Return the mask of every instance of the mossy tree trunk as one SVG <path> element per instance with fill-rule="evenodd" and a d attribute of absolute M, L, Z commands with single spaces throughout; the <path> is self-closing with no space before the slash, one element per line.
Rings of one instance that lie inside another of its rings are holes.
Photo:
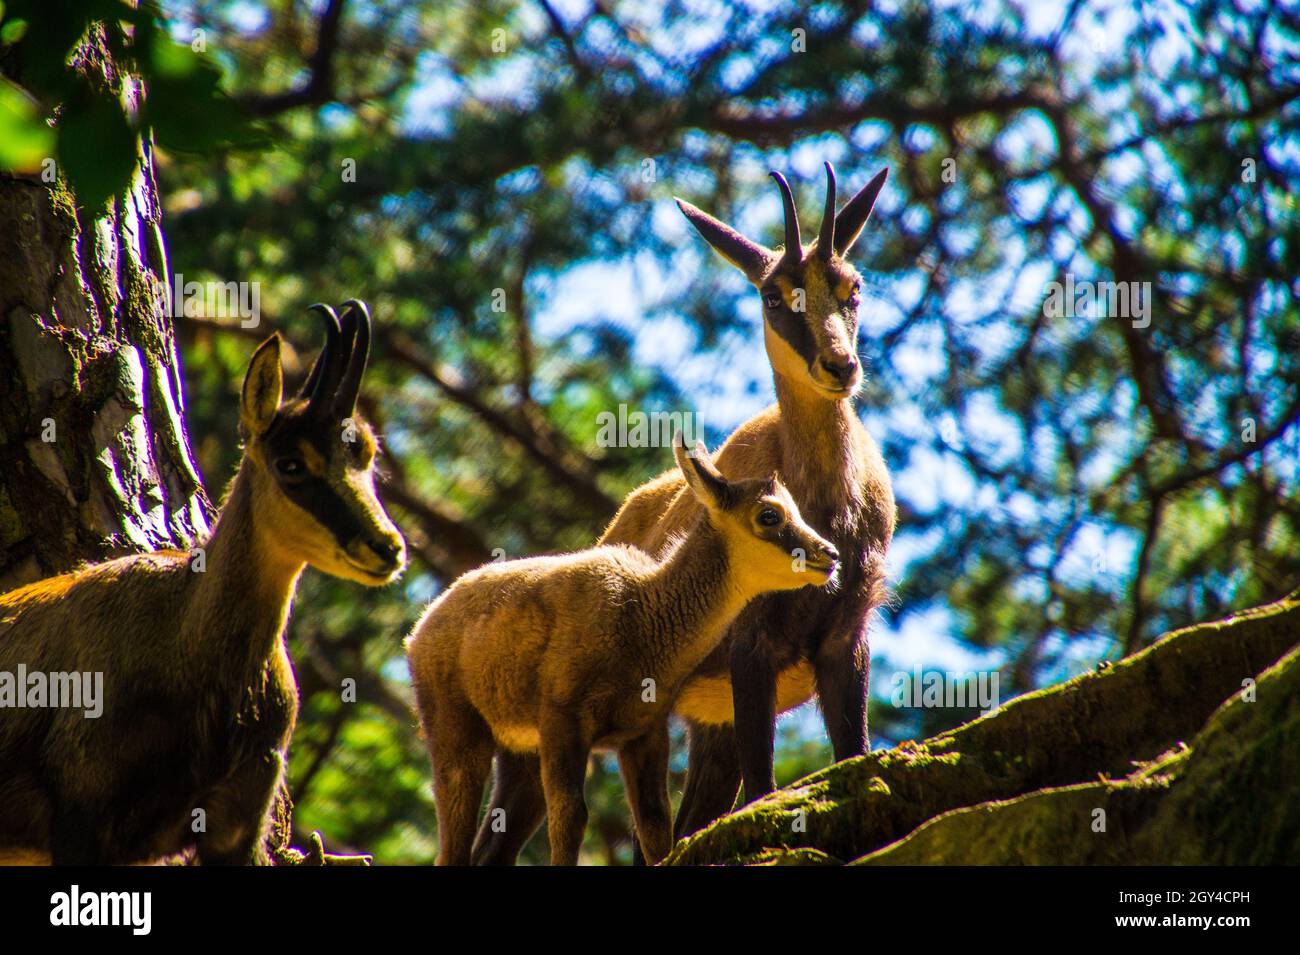
<path fill-rule="evenodd" d="M 180 372 L 167 296 L 168 270 L 150 145 L 141 141 L 130 186 L 98 209 L 80 209 L 66 179 L 50 159 L 53 177 L 0 174 L 0 591 L 66 570 L 83 561 L 167 547 L 186 548 L 207 532 L 213 511 L 193 459 L 185 429 Z M 124 100 L 129 110 L 137 108 L 141 86 L 121 73 L 108 54 L 103 31 L 114 27 L 93 27 L 74 59 L 78 71 L 90 84 Z"/>

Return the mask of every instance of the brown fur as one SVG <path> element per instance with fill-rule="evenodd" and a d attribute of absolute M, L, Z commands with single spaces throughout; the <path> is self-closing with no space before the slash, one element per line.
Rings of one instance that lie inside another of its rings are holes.
<path fill-rule="evenodd" d="M 305 564 L 373 586 L 394 578 L 404 564 L 404 544 L 372 492 L 373 440 L 360 422 L 366 441 L 345 448 L 339 420 L 314 418 L 305 398 L 281 404 L 280 342 L 272 335 L 252 358 L 240 406 L 247 447 L 204 552 L 205 570 L 193 571 L 191 554 L 168 551 L 125 557 L 29 585 L 0 597 L 0 671 L 102 672 L 104 712 L 97 720 L 64 708 L 21 708 L 0 713 L 0 859 L 79 864 L 133 864 L 194 848 L 203 864 L 266 862 L 262 845 L 268 807 L 281 777 L 299 700 L 283 637 L 296 584 Z M 338 538 L 338 515 L 316 513 L 291 501 L 274 469 L 283 459 L 285 443 L 309 438 L 332 487 L 364 532 L 350 541 Z M 192 831 L 195 809 L 205 810 L 206 832 Z"/>
<path fill-rule="evenodd" d="M 851 403 L 862 377 L 855 359 L 859 276 L 842 257 L 863 226 L 885 177 L 881 173 L 839 213 L 833 249 L 828 253 L 819 242 L 778 255 L 743 239 L 695 208 L 682 203 L 687 218 L 745 272 L 764 297 L 764 342 L 773 369 L 777 403 L 738 427 L 717 453 L 717 466 L 732 481 L 778 471 L 809 524 L 835 544 L 843 558 L 838 588 L 763 596 L 749 605 L 683 688 L 674 709 L 689 722 L 691 750 L 686 793 L 676 829 L 679 837 L 690 834 L 730 808 L 742 774 L 747 802 L 774 788 L 772 753 L 775 714 L 805 703 L 818 690 L 836 761 L 867 750 L 866 701 L 869 660 L 866 633 L 871 612 L 886 600 L 884 561 L 895 523 L 895 506 L 889 475 L 877 445 L 862 426 Z M 675 533 L 695 519 L 699 510 L 677 476 L 669 471 L 631 493 L 599 542 L 632 544 L 659 555 Z M 803 289 L 805 313 L 793 311 L 795 289 Z M 828 164 L 832 212 L 834 178 Z M 737 675 L 744 678 L 743 692 L 735 686 Z"/>
<path fill-rule="evenodd" d="M 731 620 L 756 594 L 827 581 L 836 556 L 830 546 L 804 524 L 791 498 L 776 478 L 727 483 L 716 473 L 701 446 L 695 462 L 677 451 L 684 484 L 698 503 L 695 521 L 664 547 L 659 561 L 630 546 L 600 547 L 569 555 L 532 558 L 488 565 L 463 576 L 429 607 L 406 643 L 419 712 L 433 762 L 440 837 L 439 865 L 492 861 L 502 844 L 527 839 L 547 812 L 553 864 L 576 864 L 586 818 L 582 789 L 589 752 L 594 746 L 617 749 L 643 852 L 656 862 L 671 848 L 671 824 L 667 791 L 667 715 L 678 686 L 716 643 Z M 533 760 L 540 769 L 544 801 L 503 820 L 486 819 L 476 841 L 475 822 L 495 749 L 501 786 L 502 761 Z M 764 510 L 778 510 L 784 521 L 772 529 L 757 521 Z M 796 566 L 790 554 L 799 547 L 808 555 L 808 570 Z M 493 821 L 503 821 L 510 835 L 498 840 Z M 653 700 L 646 700 L 646 680 L 653 680 Z"/>
<path fill-rule="evenodd" d="M 773 744 L 776 713 L 801 705 L 818 693 L 836 760 L 865 752 L 869 657 L 866 634 L 869 617 L 886 599 L 884 559 L 894 529 L 895 507 L 889 476 L 879 449 L 858 420 L 851 401 L 862 381 L 855 355 L 860 276 L 844 257 L 864 226 L 886 177 L 882 171 L 834 215 L 834 175 L 828 163 L 827 209 L 836 226 L 828 231 L 825 215 L 818 239 L 806 248 L 799 240 L 793 199 L 784 180 L 774 173 L 785 199 L 788 248 L 780 253 L 759 245 L 681 199 L 678 206 L 702 235 L 762 293 L 765 345 L 773 369 L 777 403 L 738 427 L 716 454 L 717 467 L 730 480 L 739 481 L 779 472 L 808 524 L 833 542 L 842 559 L 836 587 L 764 595 L 749 603 L 683 687 L 673 709 L 688 720 L 690 749 L 686 790 L 674 831 L 680 839 L 731 809 L 742 777 L 747 801 L 774 789 Z M 699 519 L 700 509 L 677 471 L 668 471 L 630 493 L 598 544 L 635 546 L 656 557 L 665 554 L 678 534 Z M 538 811 L 541 787 L 535 761 L 498 753 L 496 781 L 489 810 L 514 818 Z M 499 838 L 492 861 L 512 863 L 527 839 L 516 833 Z"/>

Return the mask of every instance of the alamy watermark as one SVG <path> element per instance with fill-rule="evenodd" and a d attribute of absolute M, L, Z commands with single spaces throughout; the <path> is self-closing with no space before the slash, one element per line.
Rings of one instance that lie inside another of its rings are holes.
<path fill-rule="evenodd" d="M 256 328 L 260 323 L 260 282 L 186 282 L 182 273 L 175 273 L 172 285 L 168 287 L 168 306 L 171 317 L 176 318 L 185 317 L 238 318 L 242 328 Z"/>
<path fill-rule="evenodd" d="M 101 716 L 103 708 L 103 672 L 56 672 L 28 671 L 26 664 L 19 664 L 16 672 L 0 671 L 0 708 L 60 708 L 83 709 L 86 718 L 95 719 Z"/>
<path fill-rule="evenodd" d="M 699 412 L 654 412 L 628 411 L 627 404 L 619 404 L 617 413 L 609 411 L 599 412 L 596 421 L 598 429 L 596 440 L 598 446 L 603 448 L 616 447 L 624 448 L 671 447 L 675 432 L 682 432 L 686 447 L 691 448 L 695 442 L 704 440 L 703 423 Z"/>
<path fill-rule="evenodd" d="M 1000 707 L 998 671 L 982 672 L 968 671 L 957 673 L 934 670 L 924 672 L 918 664 L 911 672 L 901 670 L 894 673 L 892 680 L 893 688 L 891 700 L 895 708 L 977 708 L 985 715 Z"/>
<path fill-rule="evenodd" d="M 148 935 L 151 930 L 151 891 L 102 891 L 82 890 L 74 883 L 67 892 L 56 892 L 51 895 L 50 925 L 55 926 L 114 926 L 129 927 L 135 936 Z"/>
<path fill-rule="evenodd" d="M 1103 305 L 1106 316 L 1131 320 L 1134 329 L 1144 329 L 1150 326 L 1152 295 L 1151 282 L 1110 282 L 1076 281 L 1072 273 L 1066 273 L 1064 283 L 1053 281 L 1046 284 L 1047 296 L 1043 304 L 1044 315 L 1049 318 L 1093 317 Z"/>

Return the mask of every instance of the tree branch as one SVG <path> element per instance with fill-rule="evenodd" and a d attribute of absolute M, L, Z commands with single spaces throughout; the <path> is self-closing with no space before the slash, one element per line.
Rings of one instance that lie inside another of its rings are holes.
<path fill-rule="evenodd" d="M 241 108 L 254 117 L 268 117 L 299 106 L 323 104 L 335 99 L 335 82 L 334 57 L 339 44 L 340 26 L 346 0 L 330 0 L 318 23 L 316 46 L 307 63 L 310 73 L 307 82 L 300 87 L 282 93 L 244 96 L 237 100 Z"/>

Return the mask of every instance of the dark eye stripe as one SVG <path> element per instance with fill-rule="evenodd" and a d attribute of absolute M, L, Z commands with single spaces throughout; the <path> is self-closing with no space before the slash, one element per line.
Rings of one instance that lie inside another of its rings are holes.
<path fill-rule="evenodd" d="M 779 310 L 770 315 L 770 325 L 777 335 L 782 339 L 806 361 L 811 363 L 816 356 L 813 339 L 804 317 L 785 310 Z"/>
<path fill-rule="evenodd" d="M 345 547 L 365 532 L 365 527 L 345 500 L 326 480 L 319 478 L 310 478 L 302 481 L 280 482 L 281 489 L 288 498 L 310 514 L 332 534 L 341 547 Z"/>

